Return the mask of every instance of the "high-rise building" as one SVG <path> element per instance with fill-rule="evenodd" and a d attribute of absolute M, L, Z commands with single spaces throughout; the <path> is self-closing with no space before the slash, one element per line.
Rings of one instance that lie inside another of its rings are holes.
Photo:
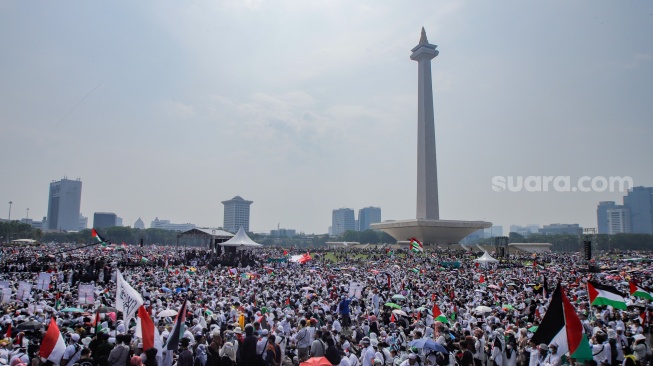
<path fill-rule="evenodd" d="M 615 208 L 622 207 L 624 206 L 619 206 L 613 201 L 601 201 L 597 207 L 597 222 L 598 234 L 609 234 L 608 217 L 608 210 Z"/>
<path fill-rule="evenodd" d="M 224 206 L 224 220 L 223 229 L 230 232 L 235 233 L 242 227 L 248 233 L 250 229 L 250 205 L 254 202 L 246 200 L 239 196 L 235 196 L 234 198 L 221 202 Z"/>
<path fill-rule="evenodd" d="M 93 228 L 106 228 L 118 226 L 116 224 L 117 215 L 115 213 L 105 212 L 94 212 Z"/>
<path fill-rule="evenodd" d="M 332 235 L 339 235 L 347 231 L 356 231 L 355 221 L 354 210 L 349 208 L 340 208 L 332 211 Z"/>
<path fill-rule="evenodd" d="M 77 231 L 79 226 L 79 220 L 81 201 L 81 196 L 82 184 L 81 180 L 69 180 L 65 177 L 59 181 L 54 181 L 50 183 L 48 207 L 47 229 L 54 230 Z"/>
<path fill-rule="evenodd" d="M 370 206 L 358 210 L 358 231 L 365 231 L 370 229 L 370 224 L 377 223 L 381 222 L 381 207 L 375 207 Z"/>
<path fill-rule="evenodd" d="M 608 231 L 607 234 L 630 233 L 630 210 L 623 206 L 616 206 L 616 207 L 607 209 L 606 211 Z"/>
<path fill-rule="evenodd" d="M 88 217 L 83 216 L 82 213 L 80 213 L 79 218 L 79 222 L 78 231 L 81 231 L 88 228 Z"/>
<path fill-rule="evenodd" d="M 286 237 L 291 238 L 295 236 L 296 236 L 296 230 L 294 229 L 288 229 L 278 228 L 280 229 L 276 229 L 270 230 L 270 236 L 275 237 Z"/>
<path fill-rule="evenodd" d="M 548 235 L 553 234 L 564 234 L 579 235 L 583 233 L 583 228 L 578 225 L 580 224 L 562 224 L 558 223 L 556 224 L 545 225 L 538 231 L 542 234 Z"/>
<path fill-rule="evenodd" d="M 193 224 L 189 223 L 183 224 L 175 224 L 170 222 L 170 220 L 159 220 L 157 216 L 151 223 L 150 228 L 161 229 L 165 230 L 178 231 L 189 231 L 197 227 Z"/>
<path fill-rule="evenodd" d="M 134 226 L 134 229 L 145 229 L 145 227 L 144 223 L 140 217 L 134 222 L 133 228 Z"/>
<path fill-rule="evenodd" d="M 531 234 L 538 233 L 540 229 L 539 225 L 533 224 L 523 226 L 521 225 L 510 225 L 510 232 L 513 232 L 519 234 L 523 236 L 527 236 Z"/>
<path fill-rule="evenodd" d="M 653 234 L 653 187 L 633 187 L 623 199 L 624 205 L 630 210 L 630 232 L 640 234 Z"/>

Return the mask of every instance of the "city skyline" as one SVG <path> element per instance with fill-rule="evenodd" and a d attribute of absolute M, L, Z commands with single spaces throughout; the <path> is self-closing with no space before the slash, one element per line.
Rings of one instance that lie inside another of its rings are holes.
<path fill-rule="evenodd" d="M 85 181 L 81 209 L 87 215 L 110 209 L 131 226 L 139 216 L 148 222 L 157 216 L 202 227 L 222 226 L 222 200 L 239 194 L 257 203 L 251 213 L 252 231 L 266 232 L 280 224 L 307 233 L 325 233 L 333 207 L 364 207 L 371 202 L 383 208 L 384 221 L 414 216 L 415 178 L 415 70 L 408 51 L 423 25 L 441 54 L 433 65 L 435 114 L 437 148 L 440 209 L 448 217 L 475 218 L 503 226 L 563 222 L 596 228 L 596 205 L 602 201 L 620 201 L 625 192 L 496 192 L 491 188 L 494 176 L 631 176 L 635 186 L 653 186 L 653 174 L 648 165 L 652 153 L 653 46 L 648 36 L 653 33 L 653 3 L 612 3 L 608 1 L 554 2 L 535 4 L 418 1 L 408 8 L 402 4 L 279 1 L 197 1 L 190 4 L 162 4 L 150 1 L 123 4 L 77 3 L 65 0 L 55 3 L 8 2 L 0 13 L 0 41 L 10 57 L 0 74 L 5 82 L 0 88 L 0 147 L 6 179 L 0 181 L 0 217 L 6 217 L 12 200 L 12 218 L 48 216 L 46 182 L 68 175 Z"/>

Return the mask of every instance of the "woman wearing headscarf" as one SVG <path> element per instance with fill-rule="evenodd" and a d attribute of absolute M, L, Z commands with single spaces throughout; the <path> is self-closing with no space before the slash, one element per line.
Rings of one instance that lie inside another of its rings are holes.
<path fill-rule="evenodd" d="M 508 332 L 507 330 L 504 337 L 505 343 L 503 362 L 503 366 L 516 366 L 517 362 L 517 356 L 518 350 L 515 337 L 514 332 L 509 330 Z"/>

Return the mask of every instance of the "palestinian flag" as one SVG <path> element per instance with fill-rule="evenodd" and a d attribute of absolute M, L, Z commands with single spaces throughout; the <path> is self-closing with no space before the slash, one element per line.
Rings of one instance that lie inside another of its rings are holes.
<path fill-rule="evenodd" d="M 480 275 L 479 282 L 479 284 L 484 285 L 488 285 L 486 284 L 485 283 L 485 277 L 482 275 Z"/>
<path fill-rule="evenodd" d="M 107 245 L 107 241 L 99 235 L 95 228 L 92 228 L 92 233 L 91 231 L 92 237 L 96 239 L 98 243 L 102 243 L 104 247 L 105 246 Z"/>
<path fill-rule="evenodd" d="M 93 325 L 93 326 L 91 329 L 91 333 L 93 334 L 95 333 L 96 334 L 100 332 L 102 328 L 100 321 L 100 314 L 97 310 L 94 316 Z"/>
<path fill-rule="evenodd" d="M 653 301 L 653 294 L 645 289 L 636 285 L 633 281 L 630 281 L 629 284 L 630 291 L 630 296 L 637 297 Z"/>
<path fill-rule="evenodd" d="M 646 312 L 644 309 L 639 315 L 637 319 L 641 320 L 640 321 L 641 326 L 642 325 L 646 324 Z"/>
<path fill-rule="evenodd" d="M 6 330 L 5 337 L 6 338 L 10 338 L 12 334 L 12 323 L 9 323 Z"/>
<path fill-rule="evenodd" d="M 185 331 L 185 325 L 187 309 L 187 298 L 185 298 L 175 320 L 172 331 L 171 331 L 166 345 L 166 349 L 174 351 L 178 349 L 180 341 Z"/>
<path fill-rule="evenodd" d="M 614 287 L 597 283 L 596 282 L 588 281 L 588 292 L 590 300 L 590 305 L 594 306 L 601 305 L 606 305 L 611 306 L 616 309 L 626 310 L 627 308 L 626 302 L 623 294 Z"/>
<path fill-rule="evenodd" d="M 539 344 L 543 343 L 549 345 L 555 342 L 558 346 L 558 354 L 562 356 L 569 352 L 569 357 L 580 361 L 585 360 L 591 360 L 593 356 L 586 336 L 583 332 L 583 326 L 573 306 L 562 290 L 562 286 L 559 284 L 553 293 L 549 307 L 539 327 L 531 340 L 534 344 Z"/>
<path fill-rule="evenodd" d="M 289 254 L 287 250 L 284 250 L 283 252 L 283 256 L 288 256 Z"/>
<path fill-rule="evenodd" d="M 457 316 L 457 312 L 458 312 L 456 304 L 454 304 L 453 309 L 451 314 L 451 318 L 454 322 L 455 321 Z"/>
<path fill-rule="evenodd" d="M 443 323 L 449 323 L 449 322 L 446 316 L 442 313 L 437 305 L 438 304 L 434 304 L 432 310 L 432 315 L 435 321 L 439 321 Z"/>
<path fill-rule="evenodd" d="M 60 296 L 60 292 L 57 292 L 56 296 L 55 294 L 55 309 L 58 310 L 60 308 L 61 304 Z"/>
<path fill-rule="evenodd" d="M 47 331 L 42 340 L 39 352 L 41 357 L 45 358 L 55 364 L 59 364 L 64 354 L 66 347 L 63 337 L 58 327 L 54 318 L 51 318 Z"/>
<path fill-rule="evenodd" d="M 423 246 L 421 242 L 415 238 L 411 238 L 410 241 L 410 250 L 416 253 L 418 252 L 422 252 L 423 250 Z"/>

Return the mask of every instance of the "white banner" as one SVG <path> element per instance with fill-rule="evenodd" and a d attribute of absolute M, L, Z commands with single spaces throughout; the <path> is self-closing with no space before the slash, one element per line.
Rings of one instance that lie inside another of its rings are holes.
<path fill-rule="evenodd" d="M 10 286 L 10 285 L 9 281 L 0 281 L 0 288 L 9 288 Z"/>
<path fill-rule="evenodd" d="M 116 298 L 116 309 L 123 312 L 123 317 L 126 324 L 128 324 L 131 319 L 135 317 L 137 310 L 144 302 L 140 294 L 125 281 L 120 271 L 117 271 L 116 282 L 117 289 Z"/>
<path fill-rule="evenodd" d="M 1 287 L 2 295 L 2 303 L 8 303 L 11 301 L 12 289 L 9 287 L 3 287 L 2 289 Z"/>
<path fill-rule="evenodd" d="M 31 295 L 31 292 L 32 284 L 24 281 L 20 281 L 18 289 L 16 298 L 23 301 L 28 299 Z"/>
<path fill-rule="evenodd" d="M 78 296 L 79 304 L 82 305 L 90 304 L 94 304 L 94 286 L 90 284 L 80 284 L 78 290 Z"/>
<path fill-rule="evenodd" d="M 36 289 L 45 291 L 50 289 L 49 288 L 50 284 L 52 275 L 49 273 L 45 272 L 41 272 L 38 277 Z"/>

